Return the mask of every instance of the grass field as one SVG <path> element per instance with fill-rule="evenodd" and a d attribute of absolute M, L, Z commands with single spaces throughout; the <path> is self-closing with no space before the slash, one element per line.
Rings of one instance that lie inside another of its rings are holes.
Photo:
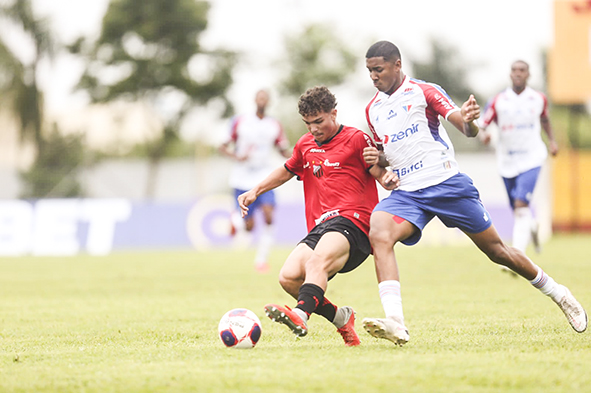
<path fill-rule="evenodd" d="M 334 327 L 318 316 L 309 321 L 310 334 L 296 341 L 285 326 L 274 324 L 264 316 L 263 307 L 267 302 L 294 304 L 277 284 L 276 275 L 290 249 L 278 249 L 273 252 L 271 274 L 259 275 L 252 268 L 250 251 L 118 253 L 107 257 L 45 258 L 4 258 L 0 260 L 0 392 L 425 392 L 591 392 L 591 331 L 577 335 L 553 302 L 531 287 L 525 280 L 510 277 L 488 261 L 473 247 L 398 247 L 406 321 L 412 340 L 402 349 L 369 336 L 361 328 L 362 317 L 382 315 L 371 258 L 357 270 L 332 280 L 326 297 L 338 304 L 353 306 L 357 312 L 357 327 L 363 344 L 352 349 L 344 346 Z M 583 304 L 591 309 L 591 236 L 556 236 L 535 260 L 558 281 L 567 285 Z M 263 336 L 254 350 L 226 349 L 217 336 L 217 323 L 226 310 L 242 306 L 254 310 L 263 323 Z"/>

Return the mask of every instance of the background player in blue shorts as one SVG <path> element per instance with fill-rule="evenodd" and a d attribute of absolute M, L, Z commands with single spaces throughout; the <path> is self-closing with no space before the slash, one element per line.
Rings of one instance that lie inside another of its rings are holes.
<path fill-rule="evenodd" d="M 230 185 L 234 190 L 235 197 L 250 189 L 269 174 L 273 170 L 272 159 L 273 150 L 277 149 L 283 157 L 289 157 L 289 144 L 281 125 L 276 119 L 265 114 L 269 101 L 269 93 L 265 90 L 259 90 L 255 96 L 256 112 L 237 116 L 232 120 L 229 138 L 220 147 L 221 153 L 235 160 L 229 181 Z M 255 258 L 255 267 L 258 272 L 268 272 L 269 266 L 267 259 L 274 237 L 274 221 L 275 196 L 272 190 L 268 194 L 262 195 L 252 207 L 251 213 L 257 210 L 261 211 L 264 219 L 264 226 L 259 236 Z M 249 233 L 254 229 L 255 223 L 254 214 L 247 216 L 244 220 L 240 217 L 240 213 L 237 211 L 232 213 L 232 235 L 240 234 L 245 231 Z"/>
<path fill-rule="evenodd" d="M 537 252 L 541 251 L 538 236 L 538 226 L 530 208 L 530 204 L 538 176 L 549 152 L 553 156 L 557 155 L 558 149 L 548 115 L 548 100 L 544 94 L 528 86 L 529 66 L 525 61 L 519 60 L 512 63 L 510 75 L 512 86 L 497 94 L 486 106 L 481 123 L 480 139 L 485 145 L 491 142 L 491 133 L 485 130 L 492 122 L 496 123 L 498 132 L 496 147 L 498 170 L 503 179 L 514 215 L 512 245 L 525 253 L 531 239 Z M 541 129 L 546 133 L 548 140 L 548 148 L 542 139 Z"/>

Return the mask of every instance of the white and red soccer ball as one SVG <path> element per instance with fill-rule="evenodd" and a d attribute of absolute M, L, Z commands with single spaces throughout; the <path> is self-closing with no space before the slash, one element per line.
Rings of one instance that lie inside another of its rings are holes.
<path fill-rule="evenodd" d="M 218 328 L 220 337 L 225 346 L 235 348 L 249 349 L 254 347 L 260 338 L 262 332 L 260 320 L 252 311 L 242 308 L 238 308 L 228 311 L 221 319 Z"/>

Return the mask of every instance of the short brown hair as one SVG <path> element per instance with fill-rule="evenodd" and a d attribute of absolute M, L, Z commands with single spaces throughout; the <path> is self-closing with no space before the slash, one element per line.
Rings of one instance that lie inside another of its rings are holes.
<path fill-rule="evenodd" d="M 337 103 L 336 98 L 329 90 L 326 86 L 317 86 L 308 89 L 305 93 L 300 96 L 298 104 L 299 113 L 303 116 L 312 116 L 321 113 L 329 113 L 336 108 Z"/>

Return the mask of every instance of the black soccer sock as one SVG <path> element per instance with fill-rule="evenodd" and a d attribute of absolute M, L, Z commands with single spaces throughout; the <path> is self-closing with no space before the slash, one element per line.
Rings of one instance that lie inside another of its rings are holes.
<path fill-rule="evenodd" d="M 334 321 L 338 307 L 332 303 L 325 297 L 323 300 L 322 304 L 318 306 L 314 312 L 315 313 L 320 315 L 327 319 L 330 322 L 334 322 Z"/>
<path fill-rule="evenodd" d="M 305 312 L 308 316 L 316 310 L 318 306 L 322 304 L 324 299 L 324 290 L 318 286 L 310 283 L 306 283 L 301 286 L 299 290 L 298 301 L 296 308 L 298 308 Z"/>

